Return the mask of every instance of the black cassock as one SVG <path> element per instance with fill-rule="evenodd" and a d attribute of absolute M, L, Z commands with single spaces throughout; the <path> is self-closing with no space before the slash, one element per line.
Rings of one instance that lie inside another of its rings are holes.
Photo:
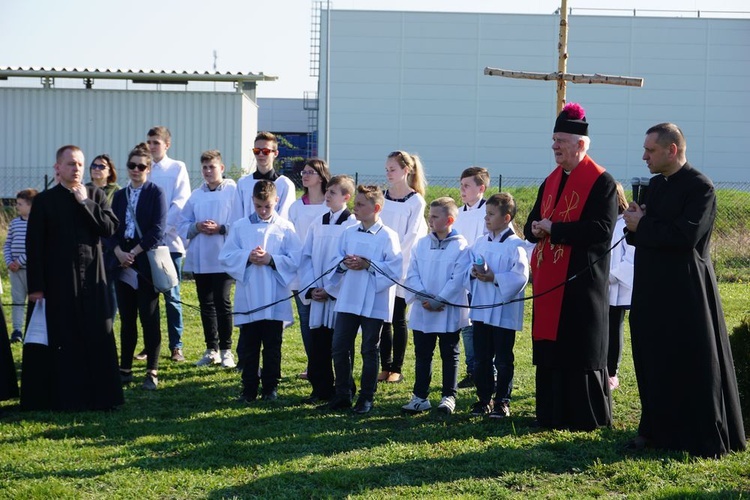
<path fill-rule="evenodd" d="M 735 371 L 714 271 L 709 253 L 711 235 L 716 212 L 716 201 L 713 185 L 703 174 L 686 164 L 669 178 L 659 175 L 651 179 L 646 200 L 646 215 L 640 220 L 636 233 L 628 235 L 628 242 L 635 245 L 634 281 L 630 322 L 634 361 L 642 408 L 639 433 L 657 447 L 684 451 L 701 456 L 714 456 L 746 448 Z"/>
<path fill-rule="evenodd" d="M 588 430 L 611 425 L 611 399 L 607 374 L 609 287 L 609 248 L 617 216 L 615 179 L 606 171 L 594 182 L 578 221 L 563 223 L 553 223 L 552 242 L 572 245 L 567 277 L 578 276 L 565 285 L 556 340 L 533 340 L 533 362 L 536 366 L 536 410 L 538 423 L 543 427 Z M 537 200 L 529 215 L 524 231 L 527 240 L 537 242 L 531 231 L 531 222 L 541 220 L 541 203 L 546 181 L 539 188 Z M 557 196 L 558 200 L 564 188 L 565 175 Z M 535 308 L 533 314 L 546 314 Z"/>
<path fill-rule="evenodd" d="M 124 403 L 112 325 L 109 319 L 110 306 L 105 276 L 100 238 L 112 235 L 119 223 L 110 209 L 103 190 L 87 187 L 89 199 L 82 204 L 61 184 L 47 191 L 42 192 L 35 198 L 29 218 L 27 233 L 27 274 L 29 293 L 42 291 L 46 300 L 46 312 L 49 346 L 25 344 L 23 353 L 21 395 L 21 408 L 28 410 L 81 410 L 113 408 Z"/>
<path fill-rule="evenodd" d="M 18 389 L 15 365 L 13 359 L 7 329 L 4 312 L 0 306 L 0 401 L 18 397 Z"/>

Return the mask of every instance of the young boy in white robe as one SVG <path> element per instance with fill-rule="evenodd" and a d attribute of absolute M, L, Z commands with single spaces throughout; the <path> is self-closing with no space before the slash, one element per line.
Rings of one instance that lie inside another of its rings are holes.
<path fill-rule="evenodd" d="M 479 238 L 485 235 L 487 231 L 484 219 L 485 215 L 484 205 L 487 200 L 483 197 L 490 185 L 490 176 L 488 170 L 482 167 L 472 166 L 462 172 L 460 178 L 460 194 L 463 205 L 459 208 L 457 217 L 453 227 L 458 233 L 465 237 L 470 246 Z M 470 325 L 462 329 L 461 335 L 464 347 L 464 355 L 466 367 L 466 375 L 458 384 L 458 388 L 468 388 L 474 386 L 474 375 L 475 359 L 473 344 L 473 327 Z"/>
<path fill-rule="evenodd" d="M 415 380 L 412 399 L 401 409 L 408 413 L 419 413 L 430 409 L 429 391 L 432 375 L 432 360 L 436 344 L 438 342 L 442 363 L 442 397 L 437 410 L 450 415 L 455 411 L 457 388 L 457 378 L 459 363 L 459 331 L 469 324 L 467 309 L 445 303 L 468 306 L 468 298 L 465 286 L 465 276 L 471 264 L 467 240 L 452 227 L 458 212 L 455 201 L 447 196 L 431 201 L 429 212 L 428 223 L 432 232 L 418 241 L 413 249 L 405 283 L 407 290 L 407 303 L 412 304 L 410 323 L 413 332 L 415 355 Z M 410 289 L 420 293 L 415 294 Z"/>
<path fill-rule="evenodd" d="M 200 307 L 200 312 L 206 346 L 204 354 L 195 366 L 220 365 L 226 368 L 234 368 L 236 364 L 232 350 L 232 331 L 233 327 L 232 314 L 231 291 L 234 280 L 224 270 L 219 262 L 219 254 L 224 244 L 229 227 L 231 206 L 235 195 L 236 185 L 232 179 L 223 179 L 225 168 L 219 150 L 207 150 L 200 155 L 201 167 L 204 183 L 198 188 L 194 190 L 182 210 L 178 228 L 180 237 L 189 242 L 184 263 L 184 270 L 193 273 Z"/>
<path fill-rule="evenodd" d="M 321 276 L 332 266 L 337 254 L 339 242 L 343 233 L 347 228 L 357 224 L 356 218 L 347 208 L 347 203 L 351 198 L 355 189 L 354 179 L 345 175 L 336 175 L 329 180 L 325 192 L 325 205 L 329 208 L 326 213 L 318 217 L 309 225 L 303 248 L 300 270 L 300 278 L 301 286 L 308 287 L 300 292 L 303 301 L 310 303 L 309 325 L 311 332 L 307 377 L 312 386 L 312 393 L 302 403 L 311 404 L 330 400 L 335 395 L 332 359 L 332 347 L 333 329 L 335 325 L 335 297 L 329 294 L 326 288 L 326 278 Z"/>
<path fill-rule="evenodd" d="M 359 185 L 354 203 L 354 213 L 359 223 L 345 230 L 340 239 L 338 250 L 329 268 L 339 262 L 337 270 L 329 275 L 329 293 L 337 298 L 335 307 L 336 317 L 332 345 L 335 379 L 335 395 L 327 407 L 332 410 L 339 410 L 351 407 L 353 379 L 352 368 L 352 345 L 360 326 L 362 331 L 361 353 L 363 362 L 359 397 L 353 409 L 354 413 L 365 414 L 372 410 L 374 395 L 377 388 L 380 334 L 383 322 L 391 320 L 395 293 L 393 280 L 400 280 L 402 269 L 402 256 L 398 236 L 394 231 L 384 225 L 379 216 L 384 203 L 384 195 L 377 186 L 365 186 Z"/>
<path fill-rule="evenodd" d="M 265 400 L 277 400 L 277 387 L 281 377 L 281 353 L 283 322 L 292 320 L 292 310 L 289 287 L 297 273 L 301 250 L 301 244 L 292 224 L 278 215 L 274 209 L 278 199 L 274 182 L 263 179 L 257 182 L 253 188 L 254 213 L 233 223 L 226 242 L 219 255 L 219 259 L 225 271 L 236 280 L 234 311 L 234 323 L 240 327 L 240 339 L 238 343 L 238 354 L 243 367 L 241 400 L 250 403 L 257 398 L 262 378 L 261 398 Z M 260 363 L 261 345 L 263 358 L 262 377 L 258 376 Z"/>
<path fill-rule="evenodd" d="M 471 415 L 485 415 L 491 418 L 501 419 L 510 416 L 510 404 L 514 373 L 514 347 L 516 332 L 522 330 L 524 302 L 520 300 L 511 304 L 483 309 L 476 308 L 476 306 L 504 303 L 513 299 L 522 299 L 529 276 L 529 264 L 522 240 L 514 233 L 511 223 L 516 213 L 515 199 L 509 193 L 498 193 L 489 198 L 485 204 L 487 235 L 478 239 L 472 246 L 470 251 L 472 264 L 467 275 L 472 296 L 472 308 L 469 315 L 474 327 L 473 344 L 476 360 L 474 376 L 477 390 L 478 401 L 472 406 Z M 497 368 L 497 381 L 493 376 L 493 363 Z"/>

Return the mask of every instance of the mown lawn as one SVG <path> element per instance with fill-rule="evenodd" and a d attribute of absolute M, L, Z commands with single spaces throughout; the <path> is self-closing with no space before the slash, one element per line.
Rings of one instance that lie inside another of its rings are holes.
<path fill-rule="evenodd" d="M 624 352 L 620 389 L 614 392 L 614 427 L 587 434 L 534 429 L 534 378 L 528 322 L 516 345 L 516 376 L 511 418 L 498 423 L 468 416 L 468 408 L 474 400 L 472 389 L 460 390 L 457 413 L 447 418 L 434 412 L 413 417 L 401 415 L 399 407 L 409 399 L 413 379 L 413 345 L 409 346 L 405 384 L 379 386 L 374 410 L 366 416 L 325 413 L 299 403 L 310 392 L 307 383 L 295 377 L 305 366 L 298 326 L 285 330 L 280 400 L 247 406 L 233 401 L 240 388 L 236 371 L 192 366 L 205 349 L 198 313 L 185 309 L 187 363 L 175 364 L 164 358 L 157 392 L 142 391 L 137 384 L 126 389 L 126 404 L 118 411 L 107 413 L 20 413 L 17 400 L 0 403 L 0 498 L 283 498 L 356 497 L 377 498 L 410 497 L 552 497 L 740 498 L 750 496 L 750 453 L 744 452 L 716 460 L 696 459 L 680 453 L 649 452 L 629 455 L 621 447 L 636 433 L 639 405 L 629 346 Z M 747 311 L 747 284 L 722 284 L 721 289 L 730 330 Z M 197 304 L 192 281 L 184 284 L 184 301 Z M 20 372 L 21 348 L 15 344 L 13 353 Z M 433 405 L 439 398 L 439 384 L 433 383 Z M 138 377 L 145 371 L 145 362 L 135 362 Z M 9 286 L 5 286 L 4 303 L 10 302 Z M 437 364 L 433 381 L 440 380 Z"/>

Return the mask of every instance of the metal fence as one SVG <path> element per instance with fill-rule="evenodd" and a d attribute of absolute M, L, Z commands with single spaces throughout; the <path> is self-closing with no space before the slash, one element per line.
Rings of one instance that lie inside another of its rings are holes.
<path fill-rule="evenodd" d="M 712 242 L 712 255 L 719 280 L 730 281 L 750 281 L 750 183 L 716 183 L 718 210 Z M 535 200 L 538 188 L 542 180 L 533 178 L 493 176 L 488 193 L 492 194 L 501 190 L 510 192 L 516 198 L 518 209 L 516 220 L 516 227 L 522 227 Z M 0 192 L 7 203 L 13 203 L 15 194 L 22 189 L 30 187 L 40 190 L 44 189 L 45 174 L 51 182 L 53 170 L 51 165 L 28 169 L 18 169 L 6 168 L 1 175 Z M 453 197 L 460 205 L 459 178 L 455 177 L 429 177 L 428 184 L 427 198 L 428 203 L 437 197 L 446 196 Z M 369 175 L 354 173 L 352 175 L 358 184 L 370 184 L 386 186 L 385 176 L 381 175 Z M 201 180 L 200 174 L 191 172 L 191 183 L 194 188 L 200 186 Z M 301 179 L 298 172 L 289 175 L 297 186 L 301 189 Z M 620 180 L 629 196 L 631 180 Z M 126 173 L 120 168 L 120 185 L 126 184 Z"/>

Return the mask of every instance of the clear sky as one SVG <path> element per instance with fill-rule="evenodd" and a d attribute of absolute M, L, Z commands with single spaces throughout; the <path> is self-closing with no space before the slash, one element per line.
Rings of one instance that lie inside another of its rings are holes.
<path fill-rule="evenodd" d="M 302 97 L 303 91 L 316 89 L 316 80 L 309 77 L 310 34 L 312 0 L 0 0 L 0 67 L 24 67 L 199 71 L 212 71 L 214 50 L 218 53 L 217 70 L 222 71 L 263 73 L 280 77 L 278 81 L 258 84 L 259 97 Z M 526 0 L 515 2 L 494 0 L 333 0 L 333 9 L 355 9 L 528 13 L 553 13 L 560 5 L 560 0 Z M 747 0 L 567 0 L 573 14 L 594 13 L 587 8 L 623 9 L 622 14 L 632 15 L 633 9 L 644 10 L 640 15 L 664 15 L 668 13 L 646 12 L 646 8 L 670 10 L 669 15 L 695 17 L 700 9 L 708 17 L 710 11 L 745 11 L 750 18 L 750 5 Z"/>

